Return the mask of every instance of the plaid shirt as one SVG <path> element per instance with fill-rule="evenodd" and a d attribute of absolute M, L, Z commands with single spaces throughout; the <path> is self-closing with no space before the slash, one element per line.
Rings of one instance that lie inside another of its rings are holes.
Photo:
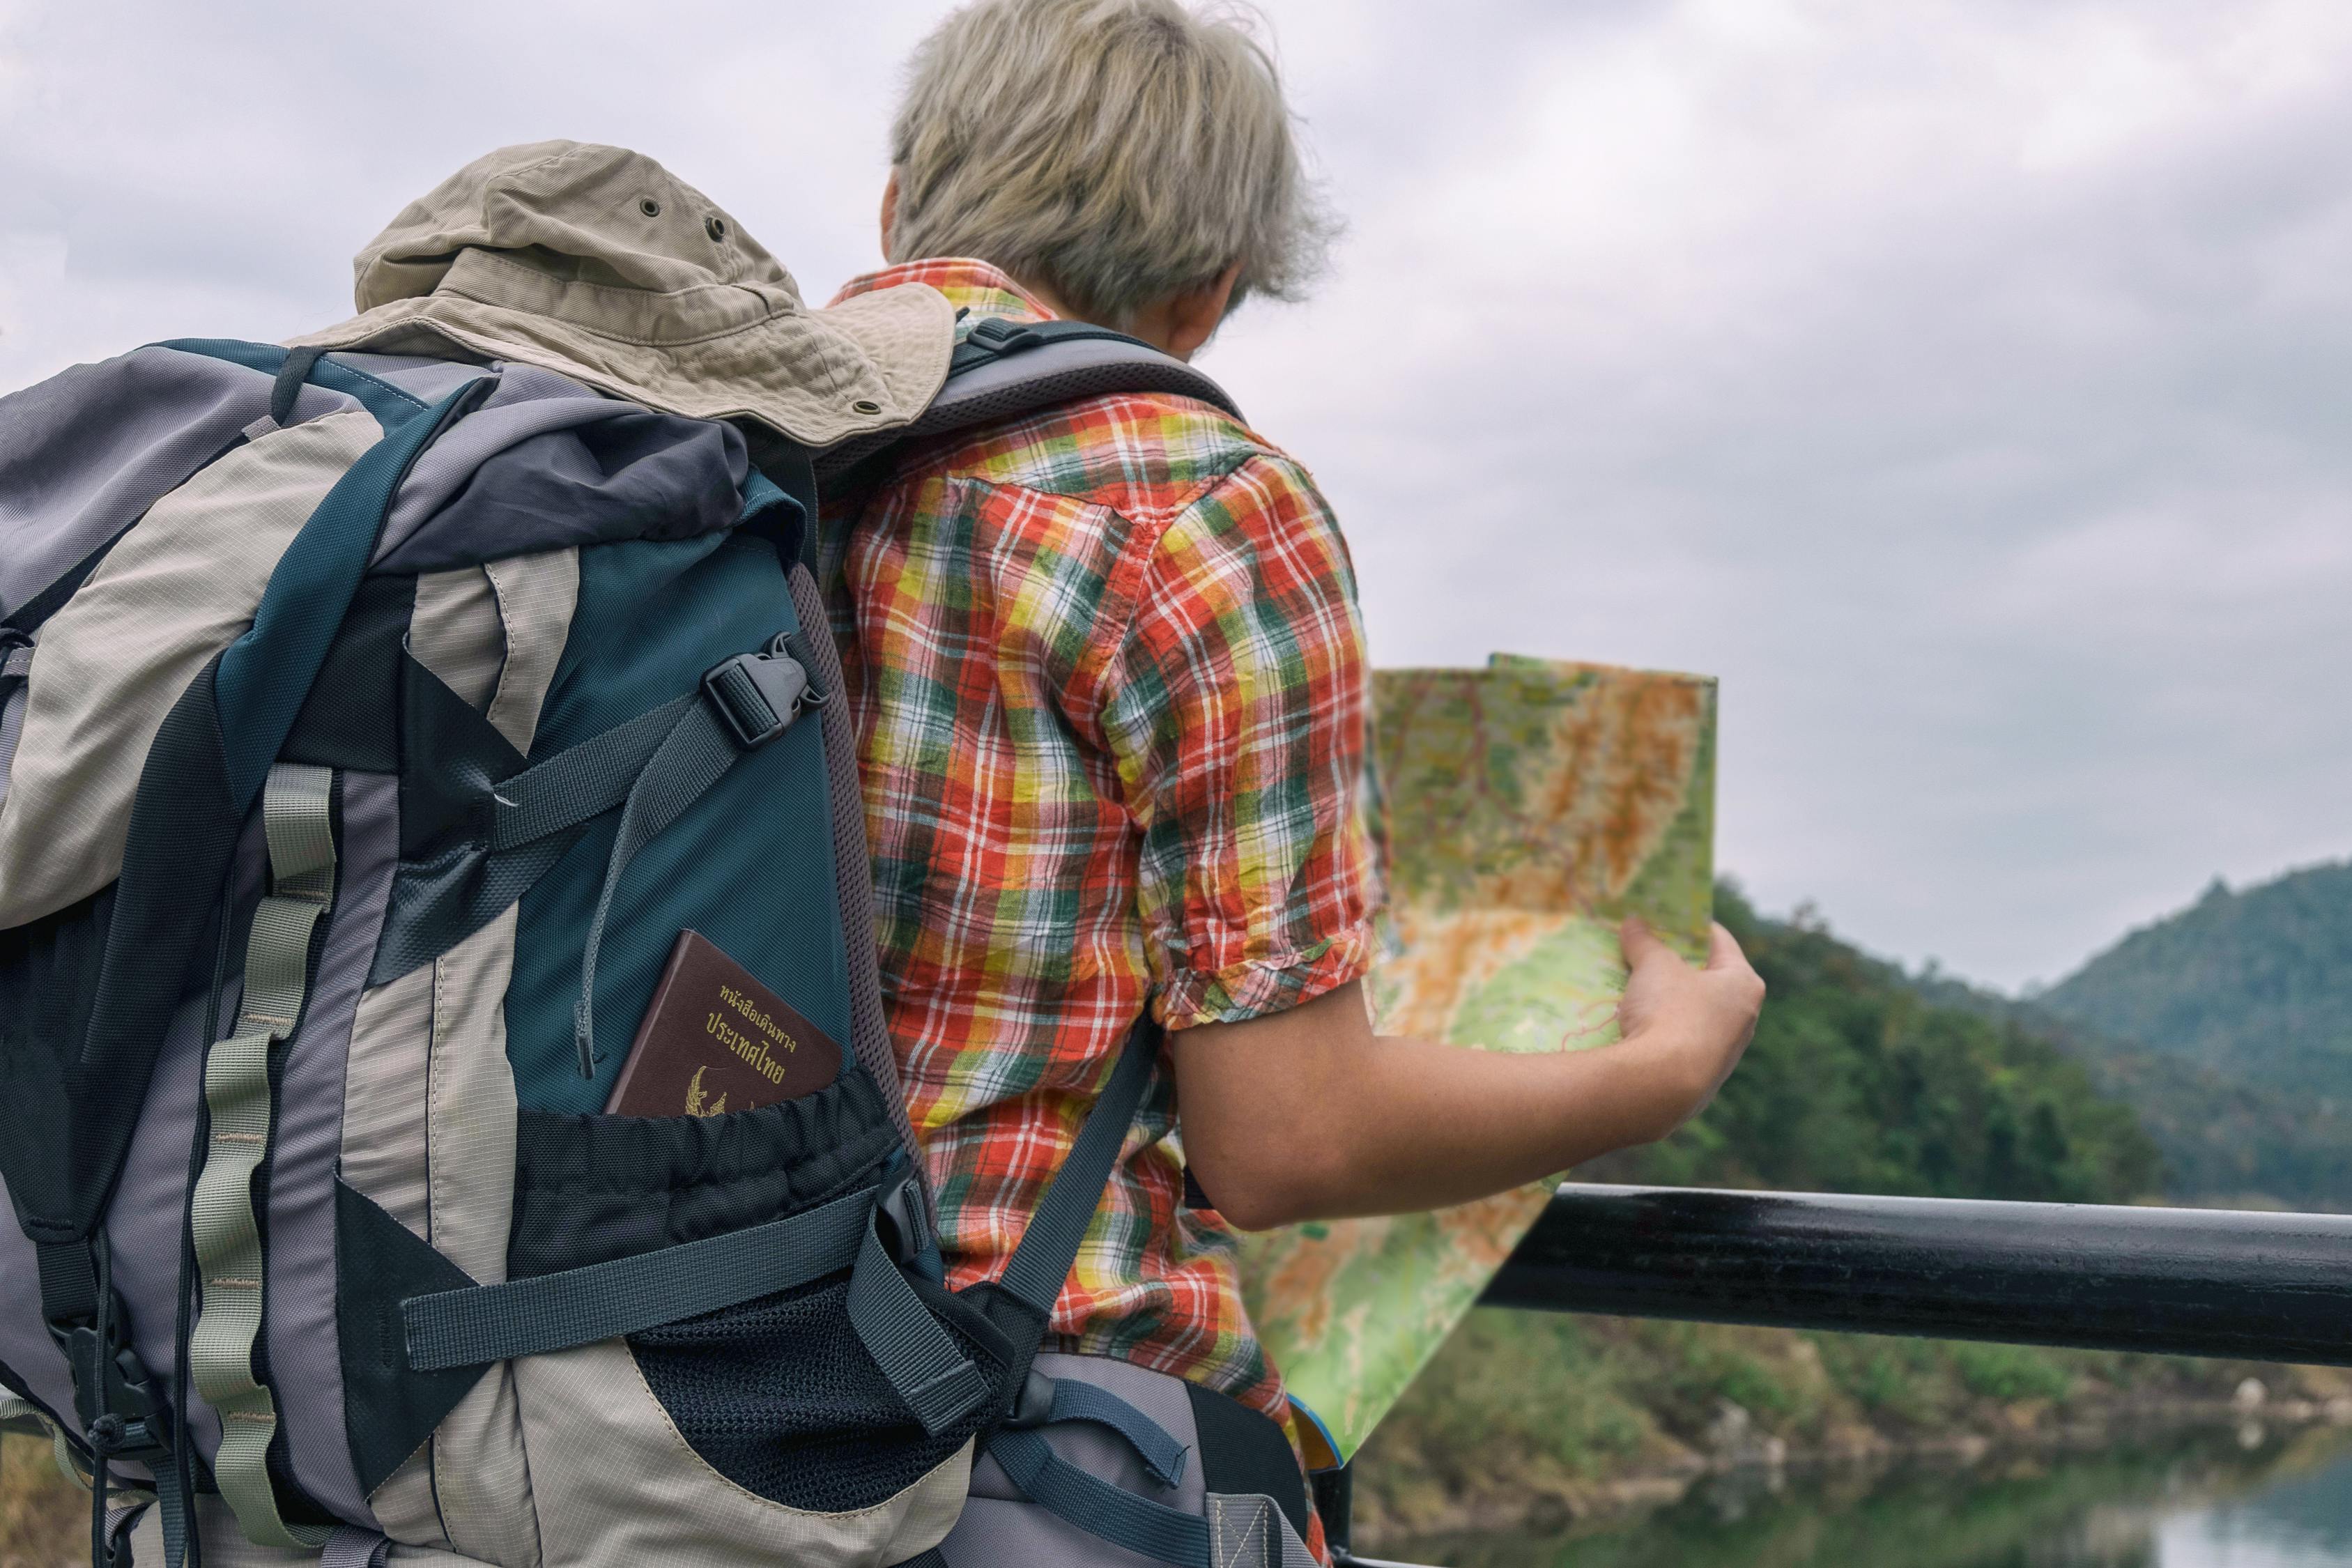
<path fill-rule="evenodd" d="M 1210 405 L 1164 395 L 1097 397 L 913 448 L 884 486 L 828 523 L 825 570 L 856 716 L 876 879 L 885 1001 L 914 1121 L 924 1137 L 952 1286 L 998 1276 L 1111 1069 L 1121 1040 L 1149 1005 L 1170 1030 L 1274 1014 L 1360 976 L 1375 955 L 1379 877 L 1364 815 L 1367 674 L 1351 564 L 1330 511 L 1302 467 Z M 1257 1343 L 1237 1288 L 1235 1235 L 1216 1214 L 1184 1207 L 1171 1078 L 1165 1058 L 1052 1320 L 1066 1349 L 1118 1357 L 1206 1384 L 1286 1421 L 1279 1379 Z M 992 266 L 931 259 L 854 279 L 839 298 L 915 280 L 932 285 L 976 317 L 1042 320 L 1051 314 Z"/>

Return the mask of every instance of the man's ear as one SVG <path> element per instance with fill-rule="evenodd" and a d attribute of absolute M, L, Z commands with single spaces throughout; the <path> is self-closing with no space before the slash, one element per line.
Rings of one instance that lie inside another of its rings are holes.
<path fill-rule="evenodd" d="M 1213 337 L 1227 311 L 1241 272 L 1241 263 L 1236 260 L 1209 283 L 1173 297 L 1165 305 L 1163 342 L 1169 354 L 1187 362 Z"/>
<path fill-rule="evenodd" d="M 879 215 L 879 237 L 883 259 L 887 263 L 893 259 L 893 243 L 898 219 L 898 209 L 900 189 L 898 169 L 894 165 L 889 174 L 881 200 Z"/>

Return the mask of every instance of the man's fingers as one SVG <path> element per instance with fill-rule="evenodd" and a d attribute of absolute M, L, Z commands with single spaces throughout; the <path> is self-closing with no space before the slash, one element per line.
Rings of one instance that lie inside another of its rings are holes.
<path fill-rule="evenodd" d="M 1637 969 L 1663 955 L 1670 959 L 1675 957 L 1671 950 L 1639 916 L 1627 916 L 1620 926 L 1621 946 L 1629 969 Z"/>
<path fill-rule="evenodd" d="M 1721 923 L 1717 922 L 1711 926 L 1706 968 L 1711 971 L 1748 967 L 1745 955 L 1736 940 Z"/>

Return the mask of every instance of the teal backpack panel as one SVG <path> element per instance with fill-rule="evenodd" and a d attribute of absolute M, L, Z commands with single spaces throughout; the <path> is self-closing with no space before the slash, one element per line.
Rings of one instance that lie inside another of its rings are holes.
<path fill-rule="evenodd" d="M 619 824 L 617 812 L 600 817 L 521 902 L 506 1019 L 520 1104 L 540 1111 L 602 1111 L 672 946 L 682 929 L 700 931 L 850 1052 L 849 986 L 838 904 L 821 726 L 808 714 L 772 742 L 748 753 L 703 797 L 634 858 L 614 900 L 598 965 L 595 1003 L 600 1059 L 593 1079 L 579 1074 L 571 1015 L 579 989 L 580 952 Z M 730 657 L 758 650 L 799 626 L 773 547 L 760 540 L 730 535 L 677 542 L 634 541 L 583 549 L 573 626 L 536 733 L 532 760 L 548 757 L 698 688 L 704 673 Z"/>

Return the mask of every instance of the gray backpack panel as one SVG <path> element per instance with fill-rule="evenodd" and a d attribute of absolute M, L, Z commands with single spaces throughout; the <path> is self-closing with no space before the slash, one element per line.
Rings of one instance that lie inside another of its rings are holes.
<path fill-rule="evenodd" d="M 47 381 L 0 399 L 0 624 L 29 633 L 72 589 L 107 545 L 159 499 L 238 441 L 246 428 L 268 413 L 271 388 L 268 380 L 209 356 L 156 346 L 96 364 L 79 365 Z M 300 420 L 361 406 L 355 397 L 322 386 L 305 385 L 298 407 Z"/>

